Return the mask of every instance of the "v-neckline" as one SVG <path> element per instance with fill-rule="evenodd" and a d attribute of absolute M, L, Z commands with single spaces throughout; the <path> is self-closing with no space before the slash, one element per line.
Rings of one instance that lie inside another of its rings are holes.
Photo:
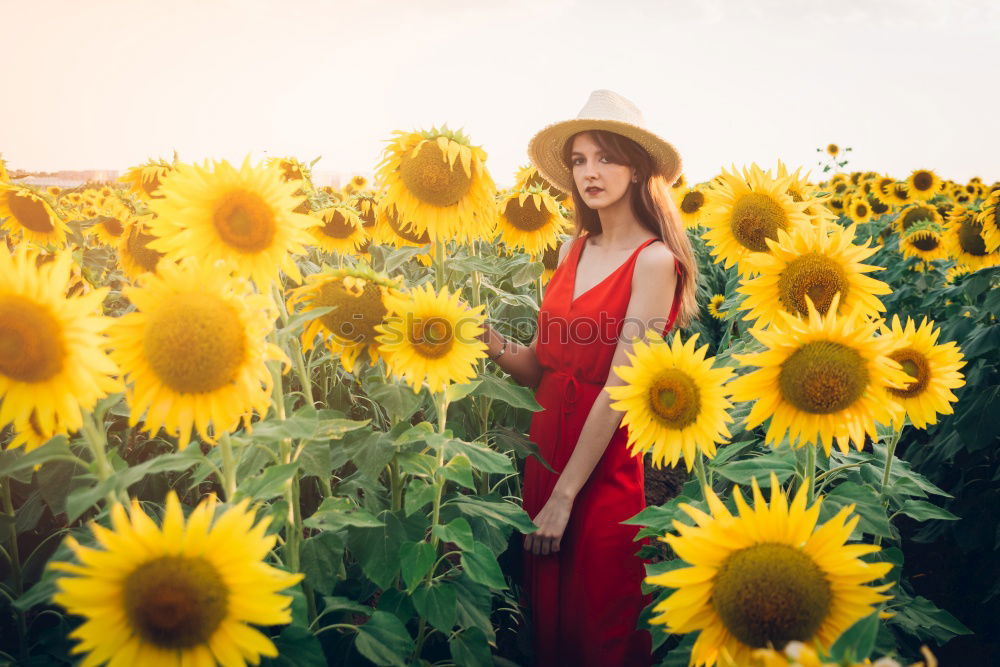
<path fill-rule="evenodd" d="M 632 258 L 636 252 L 650 242 L 658 239 L 648 239 L 634 249 L 627 259 L 614 270 L 597 283 L 576 297 L 571 296 L 576 288 L 577 276 L 580 259 L 585 248 L 586 241 L 590 236 L 589 232 L 585 235 L 577 240 L 582 242 L 582 244 L 577 252 L 573 268 L 572 278 L 570 282 L 571 293 L 570 308 L 582 298 L 602 285 L 621 270 Z"/>

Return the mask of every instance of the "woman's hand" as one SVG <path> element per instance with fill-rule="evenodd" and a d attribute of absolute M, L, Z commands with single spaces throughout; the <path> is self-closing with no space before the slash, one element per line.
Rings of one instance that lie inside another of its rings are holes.
<path fill-rule="evenodd" d="M 526 534 L 524 541 L 524 549 L 532 551 L 536 555 L 548 555 L 559 551 L 561 539 L 565 530 L 572 509 L 573 501 L 567 497 L 553 493 L 540 511 L 532 520 L 539 527 L 536 531 Z"/>

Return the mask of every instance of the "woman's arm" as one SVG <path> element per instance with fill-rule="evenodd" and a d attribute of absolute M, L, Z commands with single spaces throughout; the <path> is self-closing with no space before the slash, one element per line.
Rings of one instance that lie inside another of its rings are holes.
<path fill-rule="evenodd" d="M 602 390 L 596 399 L 582 428 L 581 435 L 546 504 L 533 520 L 540 529 L 527 535 L 524 542 L 524 548 L 543 555 L 559 551 L 559 545 L 575 499 L 603 455 L 624 414 L 611 408 L 612 400 L 606 390 Z M 631 353 L 633 339 L 642 337 L 649 327 L 661 332 L 666 323 L 677 281 L 673 254 L 664 244 L 654 244 L 642 251 L 636 260 L 632 292 L 626 316 L 612 362 L 612 368 L 629 364 L 627 353 Z M 619 386 L 625 383 L 611 370 L 604 387 Z M 663 295 L 670 295 L 666 303 Z"/>

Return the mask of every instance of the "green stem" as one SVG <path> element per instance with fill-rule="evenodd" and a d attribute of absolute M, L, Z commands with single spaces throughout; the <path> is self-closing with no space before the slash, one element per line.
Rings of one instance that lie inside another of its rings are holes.
<path fill-rule="evenodd" d="M 104 483 L 115 473 L 109 461 L 106 454 L 107 442 L 106 435 L 103 429 L 95 422 L 93 413 L 86 413 L 82 421 L 81 431 L 94 459 L 97 475 L 100 482 Z M 106 495 L 106 503 L 109 508 L 119 501 L 114 490 L 109 489 Z"/>
<path fill-rule="evenodd" d="M 391 491 L 391 508 L 394 513 L 399 511 L 402 506 L 402 481 L 397 460 L 395 455 L 390 462 L 389 467 Z"/>
<path fill-rule="evenodd" d="M 900 438 L 903 426 L 901 423 L 899 428 L 895 430 L 886 443 L 886 460 L 881 483 L 880 496 L 883 506 L 887 508 L 889 504 L 889 500 L 887 490 L 889 483 L 893 458 L 896 447 Z M 875 541 L 875 546 L 880 546 L 882 541 L 882 536 L 876 536 Z"/>
<path fill-rule="evenodd" d="M 815 489 L 816 453 L 817 445 L 806 445 L 807 450 L 806 455 L 806 466 L 805 466 L 803 483 L 807 484 L 807 506 L 812 505 Z"/>
<path fill-rule="evenodd" d="M 695 474 L 704 493 L 704 487 L 709 486 L 707 479 L 704 462 L 704 456 L 702 451 L 699 448 L 695 457 L 694 468 Z"/>
<path fill-rule="evenodd" d="M 434 257 L 433 261 L 435 273 L 435 290 L 440 291 L 443 287 L 445 283 L 444 276 L 444 270 L 445 250 L 444 246 L 446 241 L 440 238 L 432 242 Z"/>
<path fill-rule="evenodd" d="M 442 495 L 445 481 L 440 472 L 444 465 L 444 454 L 443 447 L 437 447 L 437 468 L 434 479 L 435 493 L 432 509 L 430 538 L 430 542 L 436 553 L 439 546 L 439 539 L 434 530 L 439 522 Z M 438 433 L 445 432 L 448 402 L 446 392 L 442 391 L 434 395 L 434 402 L 437 409 L 438 425 Z M 413 656 L 415 660 L 419 658 L 426 636 L 427 627 L 425 619 L 421 618 L 419 624 L 416 644 Z M 428 585 L 434 578 L 435 566 L 430 569 L 425 577 L 425 581 Z"/>
<path fill-rule="evenodd" d="M 219 439 L 219 447 L 222 463 L 222 478 L 219 480 L 223 487 L 226 501 L 231 502 L 235 499 L 237 485 L 236 478 L 236 472 L 237 464 L 233 453 L 230 435 L 229 431 L 224 431 Z"/>
<path fill-rule="evenodd" d="M 23 582 L 15 517 L 16 517 L 10 489 L 10 481 L 7 477 L 0 480 L 4 513 L 9 517 L 9 533 L 8 537 L 9 545 L 9 559 L 15 596 L 20 597 L 23 593 Z M 27 658 L 27 626 L 25 616 L 23 612 L 15 610 L 19 640 L 18 645 L 22 660 Z"/>
<path fill-rule="evenodd" d="M 314 398 L 311 377 L 307 369 L 301 347 L 300 341 L 297 338 L 292 341 L 290 346 L 292 350 L 293 359 L 303 393 L 309 406 L 314 408 Z"/>

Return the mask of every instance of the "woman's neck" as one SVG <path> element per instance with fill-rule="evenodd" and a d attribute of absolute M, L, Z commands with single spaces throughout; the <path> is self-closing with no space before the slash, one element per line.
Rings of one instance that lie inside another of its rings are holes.
<path fill-rule="evenodd" d="M 619 249 L 621 250 L 634 248 L 640 242 L 648 238 L 649 232 L 641 224 L 632 211 L 628 193 L 612 205 L 598 211 L 601 225 L 600 241 L 594 244 L 613 250 Z"/>

